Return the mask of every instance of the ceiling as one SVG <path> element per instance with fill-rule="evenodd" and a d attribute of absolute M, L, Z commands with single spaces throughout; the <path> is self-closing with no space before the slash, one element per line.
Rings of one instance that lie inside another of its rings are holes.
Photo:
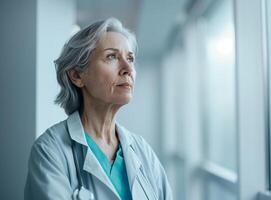
<path fill-rule="evenodd" d="M 99 19 L 104 19 L 110 17 L 116 17 L 128 28 L 136 34 L 139 46 L 139 56 L 143 59 L 153 59 L 160 56 L 164 51 L 172 31 L 176 24 L 186 20 L 186 7 L 191 0 L 140 0 L 77 0 L 77 22 L 79 26 L 83 27 Z"/>

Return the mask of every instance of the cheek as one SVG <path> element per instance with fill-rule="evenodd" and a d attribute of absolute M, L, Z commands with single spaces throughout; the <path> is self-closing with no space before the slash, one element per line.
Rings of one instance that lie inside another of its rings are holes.
<path fill-rule="evenodd" d="M 110 90 L 110 92 L 115 84 L 116 79 L 114 74 L 115 73 L 107 70 L 105 71 L 100 71 L 99 73 L 95 74 L 94 81 L 98 82 L 96 83 L 97 87 L 102 89 L 103 87 L 103 90 L 108 90 L 106 91 Z"/>
<path fill-rule="evenodd" d="M 97 98 L 103 98 L 101 99 L 108 98 L 113 91 L 112 82 L 108 79 L 105 77 L 103 78 L 99 77 L 95 77 L 97 78 L 93 78 L 87 82 L 86 87 L 87 92 L 91 94 L 91 96 L 93 96 Z"/>

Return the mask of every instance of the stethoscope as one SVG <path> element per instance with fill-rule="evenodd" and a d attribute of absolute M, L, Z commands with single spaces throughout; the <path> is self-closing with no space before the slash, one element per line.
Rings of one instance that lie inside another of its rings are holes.
<path fill-rule="evenodd" d="M 79 185 L 78 188 L 74 191 L 72 196 L 73 200 L 95 200 L 95 194 L 94 187 L 93 178 L 92 176 L 90 177 L 92 186 L 92 191 L 86 189 L 85 185 L 84 180 L 81 175 L 80 170 L 78 157 L 75 148 L 75 141 L 72 141 L 72 151 L 75 164 L 76 169 L 76 173 Z"/>

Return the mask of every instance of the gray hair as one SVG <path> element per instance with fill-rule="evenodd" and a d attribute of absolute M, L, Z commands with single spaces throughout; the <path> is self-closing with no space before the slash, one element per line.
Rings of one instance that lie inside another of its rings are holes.
<path fill-rule="evenodd" d="M 59 105 L 64 109 L 66 114 L 69 115 L 76 111 L 80 110 L 82 105 L 83 99 L 81 90 L 72 83 L 68 76 L 68 71 L 73 69 L 79 72 L 83 72 L 87 68 L 89 61 L 90 55 L 95 48 L 100 37 L 106 32 L 116 32 L 120 33 L 126 37 L 131 45 L 136 54 L 137 48 L 137 43 L 134 35 L 129 30 L 122 26 L 121 22 L 114 18 L 110 18 L 105 20 L 96 22 L 88 26 L 80 31 L 70 38 L 68 42 L 64 46 L 62 50 L 61 54 L 58 59 L 54 61 L 56 69 L 57 80 L 61 88 L 54 102 Z"/>

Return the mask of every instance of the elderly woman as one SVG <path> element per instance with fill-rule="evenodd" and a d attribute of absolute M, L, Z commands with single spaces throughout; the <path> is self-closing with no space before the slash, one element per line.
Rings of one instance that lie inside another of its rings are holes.
<path fill-rule="evenodd" d="M 154 152 L 144 139 L 130 132 L 116 122 L 115 118 L 117 111 L 131 100 L 134 88 L 136 73 L 134 66 L 136 47 L 135 37 L 116 19 L 112 18 L 103 21 L 99 21 L 90 25 L 73 36 L 65 45 L 59 58 L 55 61 L 56 65 L 57 80 L 61 87 L 61 91 L 58 95 L 56 101 L 65 111 L 68 116 L 66 120 L 54 125 L 38 138 L 33 145 L 29 161 L 29 168 L 25 191 L 25 200 L 66 200 L 71 199 L 128 200 L 132 199 L 137 200 L 168 200 L 172 199 L 170 187 L 164 170 Z"/>

